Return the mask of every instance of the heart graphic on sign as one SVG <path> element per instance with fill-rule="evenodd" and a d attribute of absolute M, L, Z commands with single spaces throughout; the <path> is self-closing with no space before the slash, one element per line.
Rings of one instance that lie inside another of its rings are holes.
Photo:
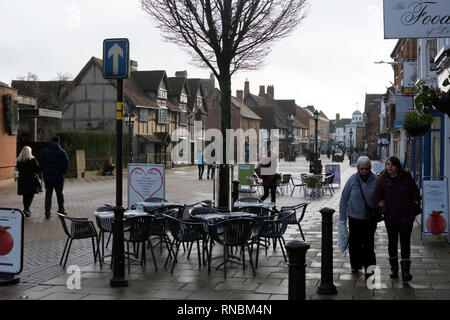
<path fill-rule="evenodd" d="M 163 185 L 163 177 L 161 172 L 156 168 L 151 168 L 146 172 L 141 168 L 138 167 L 133 169 L 130 174 L 129 179 L 129 184 L 132 190 L 133 190 L 144 200 L 153 196 L 160 191 Z"/>

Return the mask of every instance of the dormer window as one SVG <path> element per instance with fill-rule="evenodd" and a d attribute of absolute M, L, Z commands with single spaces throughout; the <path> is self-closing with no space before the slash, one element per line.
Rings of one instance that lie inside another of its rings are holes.
<path fill-rule="evenodd" d="M 167 97 L 167 90 L 160 88 L 158 92 L 158 99 L 165 99 L 166 101 Z"/>
<path fill-rule="evenodd" d="M 185 94 L 181 94 L 180 97 L 180 103 L 187 103 L 188 101 L 188 96 Z"/>
<path fill-rule="evenodd" d="M 157 120 L 159 124 L 163 124 L 168 123 L 167 116 L 167 108 L 162 108 L 158 109 L 158 118 Z"/>

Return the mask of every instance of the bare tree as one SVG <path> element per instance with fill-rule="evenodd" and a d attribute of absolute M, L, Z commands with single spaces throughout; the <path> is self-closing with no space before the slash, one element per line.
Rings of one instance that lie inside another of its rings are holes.
<path fill-rule="evenodd" d="M 185 49 L 192 57 L 195 64 L 211 69 L 218 81 L 221 92 L 221 128 L 224 138 L 227 129 L 231 129 L 231 76 L 239 70 L 254 70 L 260 66 L 271 50 L 271 44 L 289 35 L 306 16 L 308 0 L 141 0 L 141 7 L 156 23 L 160 30 L 163 38 Z M 223 162 L 226 163 L 226 152 L 223 152 Z"/>

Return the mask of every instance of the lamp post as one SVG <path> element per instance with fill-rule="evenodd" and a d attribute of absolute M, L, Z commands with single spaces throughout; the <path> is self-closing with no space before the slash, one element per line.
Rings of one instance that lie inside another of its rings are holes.
<path fill-rule="evenodd" d="M 290 115 L 287 117 L 288 121 L 288 134 L 287 138 L 288 146 L 288 156 L 286 157 L 286 161 L 295 161 L 295 158 L 293 154 L 293 142 L 294 138 L 293 129 L 293 124 L 294 116 L 292 115 Z"/>
<path fill-rule="evenodd" d="M 353 133 L 351 128 L 350 127 L 349 137 L 350 135 L 349 147 L 350 145 L 349 158 L 349 164 L 352 165 L 352 155 L 353 151 L 352 144 L 352 137 Z"/>
<path fill-rule="evenodd" d="M 310 173 L 321 174 L 322 172 L 322 167 L 320 159 L 319 161 L 318 148 L 318 127 L 319 113 L 316 109 L 314 112 L 315 130 L 315 146 L 314 155 L 310 164 Z"/>
<path fill-rule="evenodd" d="M 130 145 L 130 163 L 132 163 L 134 162 L 133 155 L 133 127 L 136 116 L 133 112 L 129 113 L 127 111 L 124 116 L 125 123 L 126 123 L 129 129 Z"/>

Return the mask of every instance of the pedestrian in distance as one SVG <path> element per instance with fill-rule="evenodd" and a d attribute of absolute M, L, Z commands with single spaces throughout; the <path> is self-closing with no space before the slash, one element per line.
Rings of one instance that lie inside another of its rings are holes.
<path fill-rule="evenodd" d="M 103 176 L 112 175 L 113 175 L 113 171 L 115 167 L 112 161 L 112 157 L 110 156 L 105 160 L 103 168 Z"/>
<path fill-rule="evenodd" d="M 260 198 L 263 202 L 267 198 L 270 191 L 271 197 L 271 202 L 274 203 L 276 202 L 276 195 L 277 181 L 279 177 L 279 174 L 277 174 L 278 164 L 278 160 L 276 156 L 272 156 L 271 149 L 267 153 L 267 157 L 263 158 L 261 162 L 260 162 L 255 170 L 256 175 L 262 180 L 262 184 L 264 191 L 264 195 Z"/>
<path fill-rule="evenodd" d="M 370 221 L 366 209 L 366 205 L 372 208 L 377 207 L 373 200 L 373 195 L 377 182 L 377 176 L 371 171 L 372 167 L 371 160 L 367 157 L 363 156 L 358 159 L 356 164 L 357 172 L 350 177 L 344 187 L 339 206 L 340 214 L 339 221 L 346 223 L 348 219 L 349 235 L 348 242 L 350 261 L 352 273 L 357 273 L 364 267 L 366 279 L 371 274 L 367 270 L 369 266 L 376 265 L 376 258 L 374 244 L 374 238 L 377 226 L 377 222 Z"/>
<path fill-rule="evenodd" d="M 202 178 L 204 171 L 204 156 L 203 152 L 199 152 L 197 155 L 197 160 L 198 170 L 199 180 L 202 180 Z"/>
<path fill-rule="evenodd" d="M 32 153 L 32 149 L 28 146 L 24 146 L 21 151 L 18 157 L 16 166 L 18 170 L 19 174 L 18 179 L 18 195 L 23 195 L 23 204 L 24 208 L 23 212 L 25 216 L 30 217 L 31 213 L 30 208 L 35 194 L 37 194 L 42 191 L 42 186 L 40 174 L 40 169 L 39 164 L 37 160 Z"/>
<path fill-rule="evenodd" d="M 58 212 L 62 214 L 66 214 L 64 206 L 63 185 L 64 187 L 64 176 L 68 168 L 68 158 L 66 152 L 61 148 L 58 137 L 54 137 L 48 147 L 47 147 L 41 152 L 39 161 L 41 169 L 43 173 L 46 192 L 45 193 L 45 215 L 48 220 L 51 216 L 51 211 L 53 190 L 55 190 L 58 204 Z"/>
<path fill-rule="evenodd" d="M 214 179 L 215 177 L 216 161 L 211 162 L 213 163 L 208 163 L 207 166 L 207 179 Z M 213 149 L 211 153 L 211 157 L 215 158 L 215 149 Z"/>
<path fill-rule="evenodd" d="M 384 215 L 384 219 L 388 237 L 388 246 L 389 260 L 391 268 L 391 279 L 397 279 L 399 270 L 398 261 L 398 239 L 400 235 L 401 255 L 401 259 L 400 263 L 402 272 L 402 280 L 405 282 L 412 280 L 410 269 L 411 262 L 410 257 L 410 240 L 415 216 L 421 213 L 420 204 L 421 202 L 420 191 L 410 173 L 402 169 L 402 166 L 399 159 L 395 157 L 389 157 L 386 161 L 384 170 L 381 175 L 374 193 L 374 201 Z"/>

